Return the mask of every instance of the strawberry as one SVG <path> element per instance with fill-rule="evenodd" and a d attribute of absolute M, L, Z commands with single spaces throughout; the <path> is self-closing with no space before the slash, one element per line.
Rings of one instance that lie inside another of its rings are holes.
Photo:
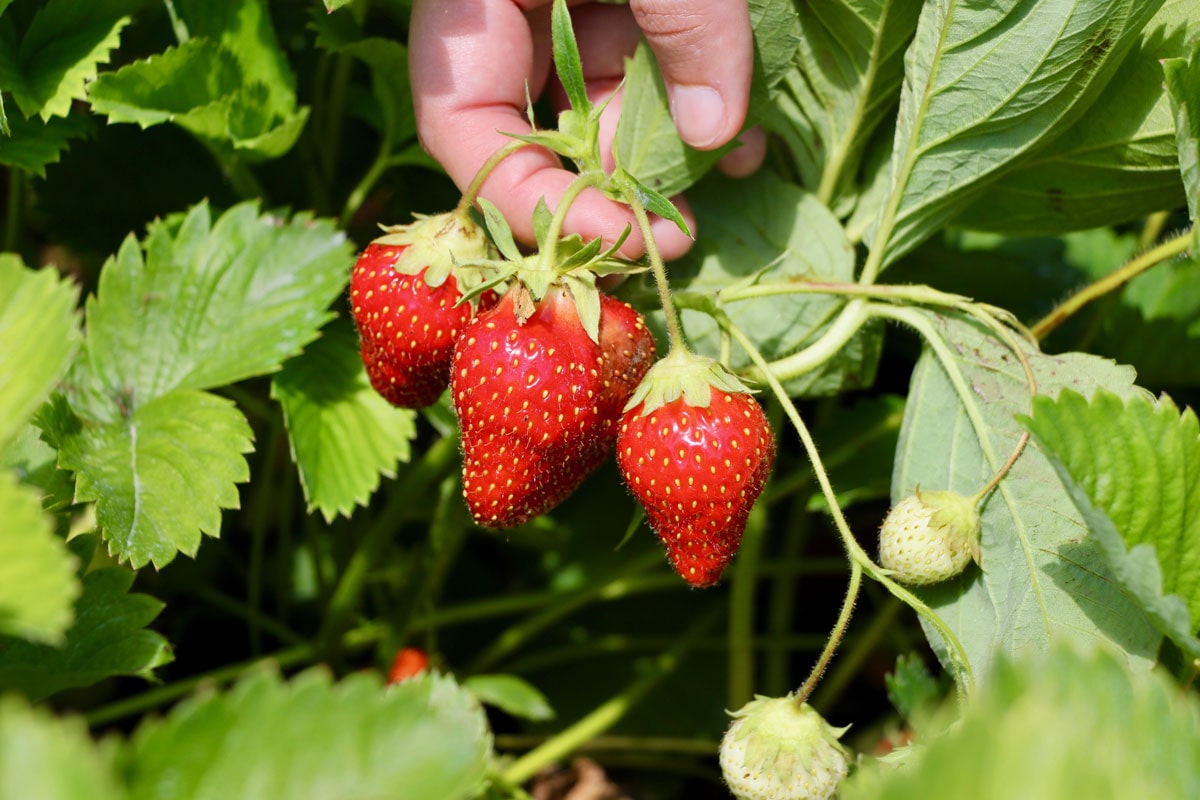
<path fill-rule="evenodd" d="M 623 416 L 617 442 L 618 465 L 630 490 L 645 509 L 650 524 L 664 545 L 673 568 L 691 585 L 699 588 L 714 585 L 738 549 L 748 514 L 762 491 L 773 464 L 775 445 L 773 433 L 761 408 L 742 385 L 712 361 L 680 350 L 657 364 L 646 377 Z"/>
<path fill-rule="evenodd" d="M 731 792 L 737 800 L 825 800 L 832 796 L 848 772 L 847 750 L 839 740 L 847 728 L 834 728 L 807 704 L 798 703 L 793 696 L 778 698 L 758 697 L 732 714 L 734 718 L 720 745 L 719 760 L 723 775 Z"/>
<path fill-rule="evenodd" d="M 979 562 L 981 558 L 979 548 L 980 522 L 975 500 L 950 491 L 922 491 L 918 488 L 915 495 L 904 498 L 890 510 L 880 530 L 880 564 L 902 583 L 920 585 L 938 583 L 960 574 L 972 560 Z"/>
<path fill-rule="evenodd" d="M 487 255 L 487 245 L 482 230 L 452 213 L 420 219 L 411 226 L 392 228 L 390 233 L 372 242 L 357 259 L 351 277 L 350 292 L 353 315 L 360 333 L 362 356 L 372 387 L 395 406 L 414 408 L 432 405 L 446 388 L 455 341 L 478 309 L 493 306 L 499 296 L 488 289 L 472 302 L 459 304 L 465 289 L 463 283 L 479 283 L 479 276 L 454 268 L 454 261 L 478 260 Z"/>
<path fill-rule="evenodd" d="M 405 647 L 398 650 L 394 658 L 393 663 L 388 673 L 387 685 L 393 685 L 415 677 L 428 669 L 428 658 L 424 651 L 418 648 Z"/>
<path fill-rule="evenodd" d="M 464 496 L 477 524 L 497 528 L 514 527 L 551 509 L 568 496 L 611 453 L 620 412 L 654 359 L 654 342 L 640 315 L 627 305 L 600 293 L 598 330 L 595 341 L 587 332 L 574 297 L 560 285 L 551 286 L 536 303 L 524 285 L 519 285 L 467 327 L 455 350 L 451 389 L 462 432 Z"/>

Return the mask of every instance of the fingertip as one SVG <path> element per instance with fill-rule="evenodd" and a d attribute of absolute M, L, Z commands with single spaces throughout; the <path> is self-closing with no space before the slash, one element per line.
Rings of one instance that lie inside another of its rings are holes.
<path fill-rule="evenodd" d="M 718 162 L 718 167 L 722 172 L 730 177 L 737 178 L 747 177 L 757 171 L 764 161 L 767 148 L 767 136 L 761 127 L 756 126 L 743 132 L 738 138 L 739 144 Z"/>

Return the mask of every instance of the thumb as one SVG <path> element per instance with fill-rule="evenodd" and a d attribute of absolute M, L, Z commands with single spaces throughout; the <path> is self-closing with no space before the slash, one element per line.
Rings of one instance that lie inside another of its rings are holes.
<path fill-rule="evenodd" d="M 655 53 L 665 80 L 673 118 L 683 141 L 701 149 L 713 149 L 726 143 L 736 135 L 745 121 L 753 64 L 753 39 L 746 0 L 631 0 L 630 6 L 637 22 Z"/>

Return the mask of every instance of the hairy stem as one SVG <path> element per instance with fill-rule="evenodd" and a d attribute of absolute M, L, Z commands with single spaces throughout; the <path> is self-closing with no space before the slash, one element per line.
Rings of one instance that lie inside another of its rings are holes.
<path fill-rule="evenodd" d="M 581 719 L 509 765 L 501 774 L 505 781 L 514 784 L 521 784 L 530 779 L 546 766 L 558 762 L 585 743 L 612 727 L 659 682 L 676 668 L 695 640 L 719 619 L 719 607 L 693 623 L 672 648 L 655 659 L 646 671 L 622 692 L 605 702 Z"/>
<path fill-rule="evenodd" d="M 486 160 L 465 190 L 454 212 L 456 216 L 465 221 L 479 194 L 483 185 L 494 170 L 510 155 L 526 145 L 526 142 L 519 140 L 513 140 L 501 147 Z"/>
<path fill-rule="evenodd" d="M 572 204 L 584 190 L 600 185 L 607 178 L 603 172 L 595 171 L 588 171 L 580 174 L 567 186 L 553 214 L 539 259 L 539 265 L 543 270 L 552 271 L 557 263 L 557 248 L 565 218 Z"/>
<path fill-rule="evenodd" d="M 686 352 L 687 348 L 677 311 L 672 301 L 668 279 L 664 262 L 659 251 L 645 207 L 635 188 L 628 186 L 624 191 L 626 201 L 632 210 L 642 235 L 647 256 L 657 288 L 667 327 L 670 351 Z"/>
<path fill-rule="evenodd" d="M 1189 229 L 1134 258 L 1120 268 L 1087 286 L 1061 303 L 1032 327 L 1033 334 L 1041 340 L 1085 306 L 1108 293 L 1120 288 L 1137 276 L 1164 261 L 1186 252 L 1191 245 L 1192 233 Z"/>

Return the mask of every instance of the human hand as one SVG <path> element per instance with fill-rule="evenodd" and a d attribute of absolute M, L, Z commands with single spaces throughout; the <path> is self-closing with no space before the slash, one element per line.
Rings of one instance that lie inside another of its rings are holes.
<path fill-rule="evenodd" d="M 524 133 L 531 131 L 525 114 L 526 84 L 535 98 L 548 86 L 551 65 L 550 0 L 415 0 L 410 33 L 410 68 L 419 135 L 424 146 L 463 189 L 490 155 L 511 140 L 499 132 Z M 747 5 L 741 0 L 632 0 L 628 6 L 589 2 L 573 4 L 572 16 L 589 96 L 595 104 L 615 91 L 623 77 L 624 58 L 631 55 L 644 32 L 663 72 L 677 128 L 685 142 L 700 149 L 716 149 L 736 137 L 745 120 L 753 62 L 753 43 Z M 539 147 L 526 147 L 509 156 L 486 180 L 481 193 L 501 210 L 520 239 L 533 242 L 532 212 L 541 196 L 553 209 L 575 175 L 563 168 L 555 155 Z M 601 237 L 611 243 L 627 224 L 634 227 L 621 252 L 630 258 L 640 255 L 645 247 L 629 209 L 588 188 L 570 208 L 563 229 L 589 239 Z M 748 174 L 758 167 L 765 151 L 765 136 L 756 128 L 741 135 L 742 145 L 722 159 L 722 168 L 732 175 Z M 677 258 L 691 246 L 691 240 L 668 220 L 654 219 L 652 228 L 663 258 Z M 611 142 L 620 110 L 617 96 L 600 119 L 605 168 L 611 168 Z M 556 105 L 566 107 L 565 95 L 555 80 L 551 88 Z M 695 222 L 685 202 L 676 203 L 692 228 Z"/>

